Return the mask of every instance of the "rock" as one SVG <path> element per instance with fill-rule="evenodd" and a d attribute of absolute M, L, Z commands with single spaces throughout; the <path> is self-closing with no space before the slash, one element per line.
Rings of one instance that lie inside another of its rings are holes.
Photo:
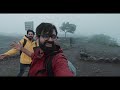
<path fill-rule="evenodd" d="M 112 62 L 117 63 L 119 63 L 120 61 L 117 57 L 113 57 L 115 58 L 112 58 Z"/>
<path fill-rule="evenodd" d="M 109 62 L 110 64 L 110 59 L 109 58 L 105 58 L 104 61 L 104 62 L 108 63 Z"/>

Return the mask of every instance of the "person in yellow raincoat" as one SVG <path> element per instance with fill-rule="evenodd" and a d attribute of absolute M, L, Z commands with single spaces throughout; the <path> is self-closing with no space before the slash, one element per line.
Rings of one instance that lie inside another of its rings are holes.
<path fill-rule="evenodd" d="M 23 45 L 25 46 L 23 47 L 32 52 L 34 51 L 33 48 L 34 47 L 38 46 L 37 45 L 36 41 L 34 39 L 35 32 L 32 30 L 27 30 L 27 35 L 24 36 L 19 42 Z M 21 76 L 19 77 L 23 76 L 23 75 L 25 72 L 26 68 L 30 67 L 31 63 L 32 62 L 31 57 L 30 57 L 24 53 L 21 52 L 20 57 L 20 70 L 17 76 Z M 10 56 L 17 54 L 17 53 L 19 50 L 12 48 L 12 49 L 3 54 L 0 54 L 0 59 L 3 59 Z"/>

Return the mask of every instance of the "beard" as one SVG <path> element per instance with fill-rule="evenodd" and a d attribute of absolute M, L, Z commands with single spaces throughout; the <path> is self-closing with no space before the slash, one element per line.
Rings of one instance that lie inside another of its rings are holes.
<path fill-rule="evenodd" d="M 42 44 L 40 44 L 40 48 L 42 49 L 45 54 L 48 54 L 55 51 L 56 47 L 55 48 L 55 43 L 52 41 L 47 41 Z"/>
<path fill-rule="evenodd" d="M 28 39 L 31 40 L 34 38 L 31 36 L 29 36 Z"/>

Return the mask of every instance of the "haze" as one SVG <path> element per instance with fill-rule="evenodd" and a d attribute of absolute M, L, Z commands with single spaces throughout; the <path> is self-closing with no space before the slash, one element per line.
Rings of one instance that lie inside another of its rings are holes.
<path fill-rule="evenodd" d="M 92 15 L 91 13 L 85 14 L 81 13 L 75 14 L 64 14 L 66 13 L 60 14 L 49 14 L 51 13 L 45 14 L 38 13 L 34 14 L 0 14 L 0 33 L 17 34 L 23 35 L 26 34 L 24 22 L 29 21 L 34 21 L 34 32 L 37 26 L 38 25 L 43 22 L 47 22 L 52 23 L 57 27 L 59 34 L 60 35 L 64 35 L 64 32 L 61 32 L 59 28 L 63 22 L 68 22 L 77 26 L 76 30 L 74 34 L 68 34 L 68 36 L 78 36 L 83 35 L 87 36 L 97 34 L 105 34 L 117 39 L 118 40 L 120 40 L 120 14 L 98 14 L 93 13 Z"/>

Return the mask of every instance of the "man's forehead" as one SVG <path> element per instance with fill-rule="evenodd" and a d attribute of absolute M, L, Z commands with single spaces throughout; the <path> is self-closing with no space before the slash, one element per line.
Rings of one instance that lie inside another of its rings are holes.
<path fill-rule="evenodd" d="M 47 32 L 43 34 L 51 34 L 52 36 L 52 34 L 56 35 L 56 32 L 55 31 L 51 32 Z"/>
<path fill-rule="evenodd" d="M 28 34 L 33 34 L 33 32 L 28 32 Z"/>

